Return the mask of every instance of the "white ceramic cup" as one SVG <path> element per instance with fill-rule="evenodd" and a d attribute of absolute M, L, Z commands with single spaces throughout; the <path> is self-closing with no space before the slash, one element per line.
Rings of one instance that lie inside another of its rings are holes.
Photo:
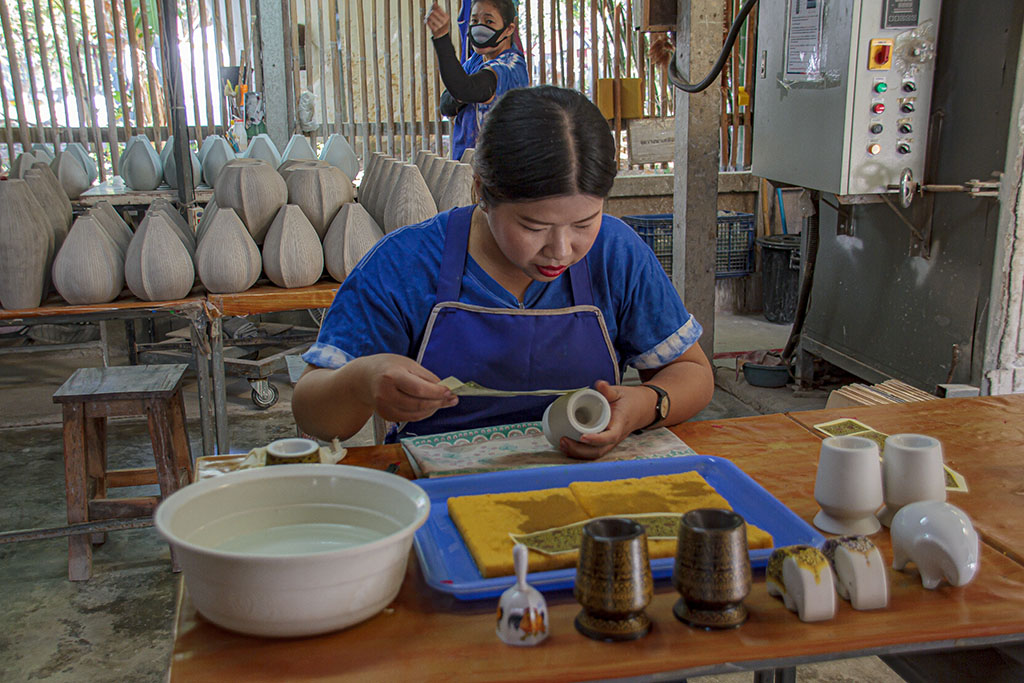
<path fill-rule="evenodd" d="M 879 521 L 886 526 L 890 526 L 894 515 L 906 504 L 921 501 L 946 501 L 945 478 L 941 443 L 933 437 L 917 434 L 897 434 L 887 437 L 883 451 L 883 496 L 885 504 L 878 514 Z"/>
<path fill-rule="evenodd" d="M 599 433 L 605 429 L 610 421 L 611 413 L 610 405 L 605 397 L 595 390 L 587 388 L 575 391 L 562 395 L 548 406 L 543 415 L 543 431 L 548 441 L 558 450 L 562 436 L 578 441 L 583 434 Z"/>
<path fill-rule="evenodd" d="M 267 446 L 266 465 L 292 464 L 303 463 L 320 463 L 319 445 L 316 441 L 304 438 L 286 438 L 274 441 Z"/>
<path fill-rule="evenodd" d="M 829 533 L 844 535 L 870 535 L 880 530 L 880 524 L 874 513 L 883 503 L 881 468 L 877 444 L 869 439 L 855 436 L 842 436 L 823 439 L 821 447 L 815 485 L 814 496 L 821 509 L 812 520 L 816 527 Z"/>

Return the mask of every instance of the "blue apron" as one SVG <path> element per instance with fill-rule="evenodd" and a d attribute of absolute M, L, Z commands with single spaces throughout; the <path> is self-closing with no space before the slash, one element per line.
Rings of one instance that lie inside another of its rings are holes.
<path fill-rule="evenodd" d="M 599 378 L 618 385 L 620 376 L 616 355 L 600 309 L 594 306 L 589 271 L 585 258 L 568 269 L 574 306 L 556 309 L 489 308 L 458 302 L 468 253 L 468 244 L 473 206 L 454 209 L 449 217 L 436 297 L 416 361 L 442 379 L 451 376 L 500 390 L 573 389 L 590 386 Z M 421 435 L 538 420 L 553 397 L 460 397 L 457 407 L 440 410 L 425 420 L 403 425 L 398 437 Z"/>

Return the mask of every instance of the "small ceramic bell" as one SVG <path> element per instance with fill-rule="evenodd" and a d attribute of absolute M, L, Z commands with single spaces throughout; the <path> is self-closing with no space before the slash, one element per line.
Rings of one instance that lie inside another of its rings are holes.
<path fill-rule="evenodd" d="M 546 602 L 542 594 L 527 583 L 526 578 L 528 571 L 528 548 L 522 544 L 516 544 L 513 550 L 516 584 L 504 592 L 500 598 L 497 613 L 496 635 L 506 644 L 518 646 L 531 646 L 542 642 L 548 635 L 548 612 Z"/>

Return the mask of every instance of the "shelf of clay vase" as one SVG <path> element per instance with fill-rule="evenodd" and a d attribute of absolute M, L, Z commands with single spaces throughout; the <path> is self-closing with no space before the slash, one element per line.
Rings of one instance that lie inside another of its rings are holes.
<path fill-rule="evenodd" d="M 244 292 L 233 294 L 207 294 L 207 300 L 210 308 L 219 311 L 222 316 L 236 316 L 312 308 L 325 308 L 330 306 L 340 285 L 333 280 L 324 279 L 310 286 L 297 288 L 281 288 L 262 280 L 255 286 Z"/>
<path fill-rule="evenodd" d="M 178 311 L 203 307 L 205 291 L 201 286 L 193 287 L 187 298 L 171 301 L 144 301 L 133 296 L 126 287 L 120 296 L 110 303 L 70 305 L 56 294 L 51 294 L 41 306 L 35 308 L 15 310 L 0 309 L 0 321 L 9 321 L 57 316 L 71 316 L 134 311 Z"/>
<path fill-rule="evenodd" d="M 152 191 L 136 191 L 129 189 L 118 176 L 97 185 L 82 193 L 75 203 L 90 206 L 102 200 L 106 200 L 113 205 L 149 205 L 154 199 L 163 198 L 172 201 L 177 199 L 177 192 L 165 184 Z M 213 189 L 205 186 L 201 185 L 195 190 L 195 200 L 201 204 L 210 201 L 213 197 Z"/>

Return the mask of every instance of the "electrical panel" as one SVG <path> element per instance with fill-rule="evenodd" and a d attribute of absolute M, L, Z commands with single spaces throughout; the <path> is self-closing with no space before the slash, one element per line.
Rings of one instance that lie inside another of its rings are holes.
<path fill-rule="evenodd" d="M 755 88 L 752 174 L 769 179 L 842 195 L 873 194 L 893 192 L 907 168 L 915 179 L 923 180 L 927 140 L 940 0 L 760 0 Z"/>

